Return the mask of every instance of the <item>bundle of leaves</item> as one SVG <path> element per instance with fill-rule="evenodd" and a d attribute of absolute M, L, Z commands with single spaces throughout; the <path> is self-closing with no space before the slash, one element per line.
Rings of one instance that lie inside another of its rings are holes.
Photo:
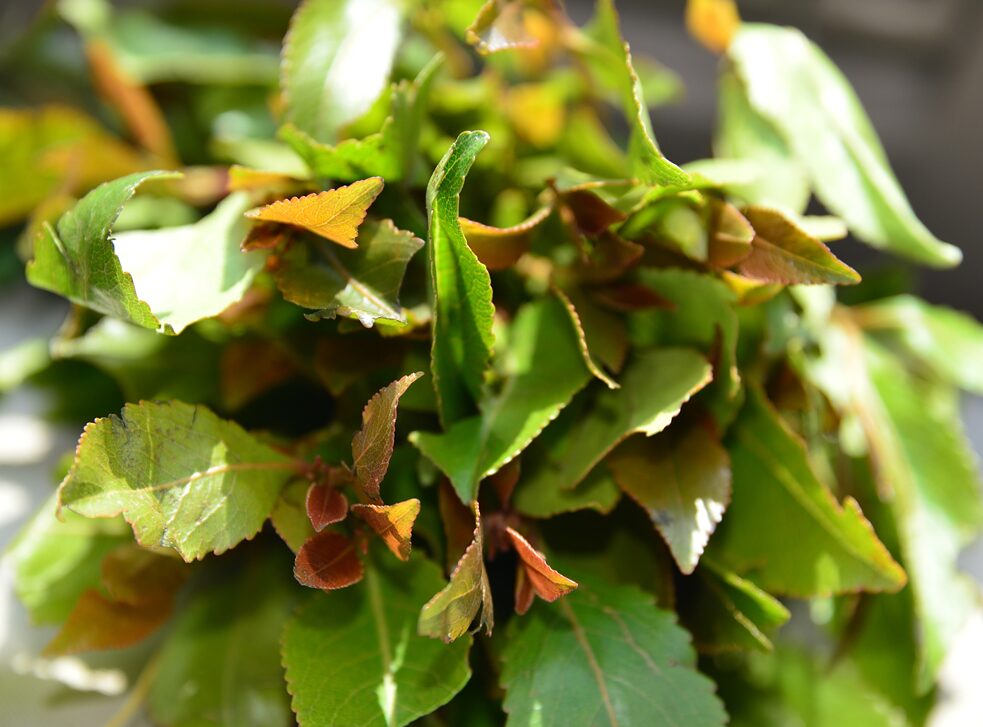
<path fill-rule="evenodd" d="M 90 418 L 59 487 L 8 552 L 18 593 L 35 622 L 60 624 L 47 656 L 111 649 L 142 667 L 126 709 L 142 703 L 160 725 L 511 725 L 921 725 L 934 703 L 939 667 L 978 595 L 956 568 L 957 554 L 983 523 L 976 464 L 958 422 L 958 390 L 983 393 L 983 330 L 967 316 L 864 282 L 859 274 L 837 257 L 846 236 L 930 267 L 956 265 L 960 251 L 934 237 L 914 215 L 854 91 L 821 50 L 795 29 L 742 23 L 728 1 L 693 0 L 686 11 L 691 32 L 721 56 L 715 157 L 677 166 L 659 151 L 648 108 L 679 93 L 676 76 L 651 59 L 631 57 L 612 0 L 598 0 L 593 20 L 579 28 L 550 0 L 304 0 L 288 22 L 276 4 L 228 9 L 175 5 L 158 15 L 76 0 L 41 18 L 7 61 L 78 103 L 2 110 L 0 216 L 25 261 L 27 281 L 73 304 L 59 333 L 3 354 L 5 389 L 24 379 L 52 390 L 62 416 Z M 88 66 L 51 50 L 73 24 Z M 813 197 L 829 214 L 805 214 Z M 780 632 L 794 609 L 799 626 Z"/>

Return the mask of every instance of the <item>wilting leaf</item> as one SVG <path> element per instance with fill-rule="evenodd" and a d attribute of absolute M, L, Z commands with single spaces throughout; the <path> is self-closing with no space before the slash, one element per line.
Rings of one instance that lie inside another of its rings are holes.
<path fill-rule="evenodd" d="M 471 677 L 467 659 L 471 641 L 468 636 L 449 646 L 415 634 L 415 619 L 420 606 L 442 582 L 438 567 L 418 556 L 405 563 L 373 557 L 367 567 L 365 581 L 341 592 L 314 595 L 285 626 L 282 642 L 283 663 L 286 669 L 287 686 L 299 724 L 308 727 L 325 724 L 404 726 L 449 701 Z"/>
<path fill-rule="evenodd" d="M 739 28 L 741 20 L 734 0 L 688 0 L 686 10 L 686 25 L 691 35 L 713 52 L 722 53 L 727 50 L 734 35 Z"/>
<path fill-rule="evenodd" d="M 441 420 L 447 426 L 471 413 L 475 402 L 480 399 L 485 372 L 491 357 L 494 309 L 489 273 L 469 247 L 458 221 L 459 196 L 466 174 L 489 138 L 485 132 L 471 131 L 461 134 L 436 167 L 427 187 L 427 207 L 429 223 L 429 254 L 432 295 L 431 302 L 433 319 L 432 370 Z"/>
<path fill-rule="evenodd" d="M 531 246 L 533 233 L 537 228 L 549 215 L 552 209 L 544 207 L 519 224 L 506 228 L 498 228 L 463 218 L 459 219 L 460 226 L 470 248 L 480 262 L 489 270 L 501 270 L 512 266 Z"/>
<path fill-rule="evenodd" d="M 533 601 L 533 596 L 537 595 L 546 602 L 553 602 L 577 588 L 578 584 L 550 567 L 542 553 L 537 550 L 519 533 L 510 527 L 506 527 L 506 532 L 519 557 L 520 563 L 517 573 L 515 601 L 517 614 L 526 614 Z"/>
<path fill-rule="evenodd" d="M 750 255 L 744 258 L 737 266 L 741 274 L 756 280 L 789 284 L 852 284 L 860 282 L 860 277 L 854 270 L 837 259 L 822 242 L 812 236 L 779 211 L 762 207 L 750 207 L 743 212 L 754 229 Z"/>
<path fill-rule="evenodd" d="M 825 596 L 856 591 L 896 591 L 906 583 L 905 573 L 891 557 L 851 497 L 841 506 L 814 474 L 805 448 L 758 391 L 752 390 L 739 417 L 731 429 L 729 441 L 733 474 L 733 498 L 727 514 L 709 546 L 715 561 L 770 592 L 803 597 Z"/>
<path fill-rule="evenodd" d="M 288 724 L 291 716 L 279 658 L 279 637 L 282 624 L 290 617 L 296 590 L 290 579 L 289 562 L 278 553 L 253 553 L 248 559 L 218 568 L 195 589 L 194 596 L 176 617 L 159 652 L 157 665 L 148 699 L 148 708 L 155 722 L 170 727 L 269 727 Z"/>
<path fill-rule="evenodd" d="M 315 531 L 319 532 L 329 525 L 340 522 L 345 519 L 348 511 L 348 500 L 341 491 L 334 487 L 324 485 L 314 484 L 308 488 L 305 505 L 308 517 Z"/>
<path fill-rule="evenodd" d="M 253 438 L 236 424 L 220 419 L 206 408 L 177 402 L 161 403 L 126 404 L 121 417 L 113 416 L 88 424 L 80 440 L 74 464 L 59 490 L 60 504 L 86 517 L 110 517 L 123 514 L 141 545 L 172 547 L 186 560 L 200 559 L 210 552 L 220 553 L 255 535 L 269 515 L 283 485 L 296 472 L 297 464 Z"/>
<path fill-rule="evenodd" d="M 501 680 L 506 692 L 504 708 L 509 715 L 509 724 L 537 724 L 546 727 L 586 727 L 590 725 L 629 725 L 657 723 L 712 727 L 725 724 L 726 715 L 714 692 L 714 684 L 696 670 L 696 659 L 686 631 L 677 625 L 673 614 L 656 607 L 651 596 L 635 588 L 598 584 L 595 589 L 581 583 L 581 588 L 553 605 L 538 604 L 523 618 L 514 619 L 509 628 Z M 563 659 L 541 659 L 542 654 L 563 654 Z"/>
<path fill-rule="evenodd" d="M 415 498 L 391 505 L 357 504 L 353 506 L 352 512 L 366 522 L 379 536 L 394 555 L 405 561 L 410 558 L 412 529 L 421 506 L 419 500 Z"/>
<path fill-rule="evenodd" d="M 380 485 L 388 469 L 394 445 L 396 419 L 398 402 L 410 385 L 422 376 L 422 371 L 403 377 L 377 392 L 362 410 L 362 429 L 354 435 L 352 442 L 352 451 L 356 476 L 358 485 L 364 495 L 371 500 L 381 504 Z"/>
<path fill-rule="evenodd" d="M 135 605 L 106 598 L 96 590 L 87 590 L 82 595 L 59 632 L 44 650 L 45 655 L 54 656 L 99 650 L 123 648 L 142 641 L 159 628 L 171 614 L 172 606 L 169 601 L 160 601 Z"/>
<path fill-rule="evenodd" d="M 306 541 L 296 555 L 294 573 L 296 580 L 303 585 L 327 591 L 345 588 L 360 581 L 364 572 L 363 565 L 356 551 L 356 544 L 344 535 L 331 531 L 323 531 L 317 533 Z"/>
<path fill-rule="evenodd" d="M 527 305 L 520 311 L 512 328 L 505 370 L 508 376 L 499 394 L 483 403 L 481 414 L 455 423 L 442 434 L 414 432 L 410 440 L 449 477 L 462 501 L 468 503 L 475 499 L 480 481 L 498 470 L 521 453 L 589 380 L 590 374 L 582 362 L 574 330 L 560 302 L 551 297 Z"/>
<path fill-rule="evenodd" d="M 316 239 L 296 241 L 281 260 L 275 274 L 277 284 L 286 299 L 304 307 L 318 310 L 317 317 L 329 318 L 339 315 L 356 319 L 368 328 L 378 319 L 405 323 L 405 313 L 399 303 L 399 295 L 407 265 L 414 254 L 423 246 L 423 242 L 408 232 L 397 229 L 390 220 L 373 221 L 362 224 L 359 235 L 359 247 L 354 250 L 342 250 Z"/>
<path fill-rule="evenodd" d="M 651 438 L 634 437 L 626 442 L 609 457 L 608 464 L 619 487 L 644 508 L 665 540 L 684 575 L 692 573 L 710 537 L 722 518 L 731 496 L 731 476 L 729 455 L 705 426 L 687 426 L 677 424 L 666 432 Z"/>
<path fill-rule="evenodd" d="M 284 44 L 281 59 L 281 77 L 287 120 L 319 141 L 333 143 L 344 125 L 364 114 L 387 85 L 392 65 L 401 36 L 402 5 L 394 0 L 305 0 L 294 13 Z"/>
<path fill-rule="evenodd" d="M 372 177 L 334 189 L 274 202 L 264 207 L 248 211 L 245 215 L 252 219 L 293 225 L 307 230 L 347 248 L 359 247 L 355 241 L 368 209 L 382 190 L 384 183 L 380 177 Z"/>
<path fill-rule="evenodd" d="M 857 237 L 873 245 L 939 268 L 958 264 L 962 257 L 960 249 L 936 239 L 918 220 L 891 169 L 885 153 L 871 123 L 849 83 L 829 58 L 798 30 L 760 24 L 744 24 L 727 51 L 742 81 L 751 107 L 774 125 L 809 173 L 818 198 L 835 214 L 844 219 Z"/>

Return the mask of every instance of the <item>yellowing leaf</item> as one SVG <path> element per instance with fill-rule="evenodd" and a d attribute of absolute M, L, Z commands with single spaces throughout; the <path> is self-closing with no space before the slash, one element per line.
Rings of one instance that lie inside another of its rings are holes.
<path fill-rule="evenodd" d="M 260 208 L 248 211 L 245 216 L 258 220 L 288 224 L 303 228 L 348 248 L 357 248 L 355 239 L 368 209 L 382 190 L 384 183 L 381 177 L 372 177 L 331 190 L 275 202 Z"/>
<path fill-rule="evenodd" d="M 517 571 L 516 590 L 516 611 L 523 615 L 531 605 L 534 593 L 547 602 L 552 602 L 578 587 L 577 583 L 561 574 L 548 565 L 544 555 L 533 547 L 523 536 L 511 527 L 507 527 L 506 531 L 519 557 L 520 566 Z"/>
<path fill-rule="evenodd" d="M 741 20 L 734 0 L 689 0 L 686 9 L 686 24 L 690 34 L 711 51 L 718 54 L 725 52 L 740 25 Z"/>
<path fill-rule="evenodd" d="M 363 565 L 356 552 L 356 544 L 342 534 L 326 530 L 316 534 L 307 540 L 296 555 L 294 573 L 296 580 L 302 585 L 327 591 L 348 587 L 360 581 L 364 573 Z"/>
<path fill-rule="evenodd" d="M 421 507 L 419 500 L 415 498 L 391 505 L 357 504 L 352 507 L 352 512 L 366 522 L 380 537 L 389 549 L 401 560 L 408 560 L 411 552 L 411 538 L 413 525 Z"/>

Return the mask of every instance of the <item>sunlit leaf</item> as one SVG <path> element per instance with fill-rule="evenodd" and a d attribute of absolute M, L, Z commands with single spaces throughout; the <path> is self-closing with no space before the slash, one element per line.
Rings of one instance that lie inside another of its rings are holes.
<path fill-rule="evenodd" d="M 352 513 L 366 522 L 400 560 L 408 560 L 410 556 L 412 528 L 421 507 L 419 499 L 411 499 L 391 505 L 357 504 L 352 507 Z"/>
<path fill-rule="evenodd" d="M 520 566 L 517 571 L 516 592 L 516 610 L 520 615 L 526 613 L 531 605 L 535 595 L 548 602 L 553 602 L 577 588 L 577 583 L 561 574 L 549 566 L 544 555 L 533 547 L 522 535 L 509 526 L 506 532 L 520 560 Z"/>
<path fill-rule="evenodd" d="M 356 551 L 356 545 L 353 541 L 337 532 L 325 530 L 317 533 L 307 540 L 296 554 L 294 573 L 296 580 L 303 585 L 327 591 L 345 588 L 362 580 L 364 573 L 363 564 Z"/>

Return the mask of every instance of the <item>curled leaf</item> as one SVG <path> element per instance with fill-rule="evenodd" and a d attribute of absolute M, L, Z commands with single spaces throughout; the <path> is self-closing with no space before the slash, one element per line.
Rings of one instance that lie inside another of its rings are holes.
<path fill-rule="evenodd" d="M 412 528 L 421 506 L 419 500 L 415 498 L 391 505 L 357 504 L 352 507 L 352 512 L 366 522 L 379 536 L 390 550 L 401 560 L 408 560 L 410 555 Z"/>
<path fill-rule="evenodd" d="M 348 511 L 348 501 L 344 494 L 334 487 L 317 484 L 312 484 L 308 490 L 305 503 L 307 514 L 315 531 L 319 532 L 329 525 L 344 521 Z"/>
<path fill-rule="evenodd" d="M 364 573 L 363 564 L 356 552 L 355 543 L 345 536 L 335 532 L 326 530 L 316 534 L 307 540 L 296 555 L 294 569 L 294 575 L 298 583 L 308 587 L 329 591 L 347 587 L 360 581 Z"/>
<path fill-rule="evenodd" d="M 544 220 L 549 216 L 551 209 L 545 206 L 519 224 L 506 228 L 498 228 L 461 217 L 459 223 L 469 246 L 480 262 L 490 270 L 499 270 L 511 267 L 531 246 L 533 233 Z"/>
<path fill-rule="evenodd" d="M 516 591 L 516 611 L 523 615 L 531 605 L 534 593 L 547 602 L 552 602 L 578 587 L 577 583 L 561 574 L 548 565 L 544 555 L 533 547 L 523 536 L 511 527 L 507 527 L 506 531 L 520 559 L 520 567 L 517 572 Z"/>

